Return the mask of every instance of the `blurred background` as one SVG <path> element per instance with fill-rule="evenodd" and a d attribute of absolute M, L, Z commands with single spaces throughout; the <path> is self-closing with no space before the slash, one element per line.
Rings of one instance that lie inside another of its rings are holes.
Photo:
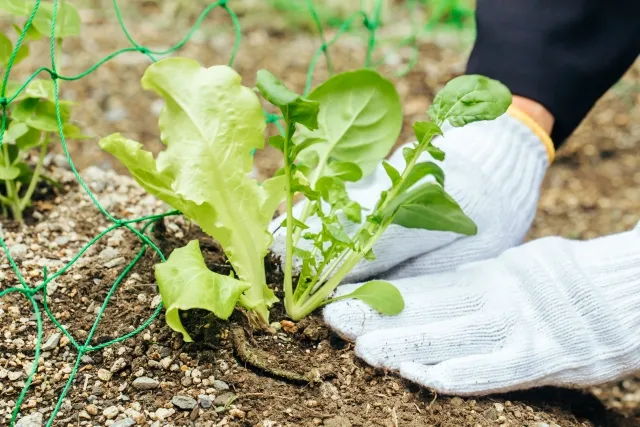
<path fill-rule="evenodd" d="M 635 66 L 604 96 L 580 128 L 562 148 L 547 177 L 538 215 L 530 237 L 558 234 L 574 238 L 587 238 L 631 228 L 640 217 L 640 64 L 638 60 Z M 393 79 L 404 103 L 405 126 L 399 144 L 411 139 L 411 123 L 426 117 L 425 112 L 435 92 L 453 77 L 462 73 L 474 39 L 474 1 L 468 0 L 383 0 L 372 60 L 382 74 Z M 94 165 L 126 172 L 96 145 L 100 137 L 119 131 L 156 152 L 162 148 L 158 136 L 157 118 L 161 105 L 155 95 L 140 89 L 140 77 L 151 61 L 139 52 L 119 55 L 81 80 L 61 83 L 61 97 L 78 101 L 74 117 L 93 138 L 83 141 L 70 141 L 71 154 L 79 169 Z M 306 0 L 228 0 L 228 5 L 236 12 L 241 28 L 241 44 L 233 66 L 243 77 L 245 86 L 253 86 L 257 69 L 267 68 L 296 90 L 301 91 L 305 85 L 309 65 L 315 52 L 322 44 L 321 35 Z M 132 38 L 142 45 L 154 49 L 167 49 L 185 36 L 210 0 L 129 0 L 120 4 L 123 20 Z M 80 10 L 83 36 L 64 40 L 60 74 L 73 75 L 82 72 L 110 53 L 130 45 L 116 17 L 112 0 L 68 0 Z M 216 7 L 205 18 L 188 43 L 174 55 L 192 57 L 205 66 L 228 63 L 234 44 L 234 27 L 228 13 Z M 365 63 L 369 33 L 358 16 L 329 49 L 331 65 L 337 72 L 361 67 Z M 331 39 L 354 13 L 362 11 L 374 17 L 378 0 L 314 0 L 313 4 L 326 39 Z M 47 40 L 31 44 L 36 53 L 12 71 L 12 79 L 24 79 L 39 66 L 50 64 Z M 278 154 L 269 147 L 256 153 L 256 163 L 263 177 L 268 176 L 281 165 Z M 314 86 L 328 76 L 326 60 L 321 57 L 311 78 Z M 2 14 L 2 24 L 4 28 L 13 22 L 11 17 Z"/>

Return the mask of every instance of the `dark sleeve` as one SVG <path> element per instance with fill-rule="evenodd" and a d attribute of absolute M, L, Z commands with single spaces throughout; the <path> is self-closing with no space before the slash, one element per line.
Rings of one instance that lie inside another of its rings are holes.
<path fill-rule="evenodd" d="M 600 97 L 622 77 L 640 53 L 640 0 L 613 0 L 606 2 L 602 0 L 477 0 L 476 20 L 477 26 L 477 36 L 467 67 L 467 74 L 481 74 L 501 81 L 515 94 L 535 100 L 546 107 L 556 117 L 551 136 L 557 147 L 574 131 Z"/>

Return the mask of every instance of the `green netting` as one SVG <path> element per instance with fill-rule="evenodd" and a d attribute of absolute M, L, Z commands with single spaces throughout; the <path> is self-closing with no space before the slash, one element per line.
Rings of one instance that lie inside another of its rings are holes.
<path fill-rule="evenodd" d="M 0 91 L 0 104 L 2 108 L 2 120 L 0 130 L 0 150 L 7 124 L 7 108 L 34 78 L 41 73 L 48 73 L 54 84 L 56 114 L 61 144 L 71 169 L 79 183 L 96 207 L 112 224 L 83 247 L 69 263 L 53 274 L 49 274 L 45 266 L 41 284 L 34 286 L 28 284 L 10 253 L 2 236 L 0 242 L 20 285 L 0 291 L 0 298 L 11 293 L 20 293 L 32 304 L 37 324 L 37 339 L 33 363 L 27 380 L 16 402 L 9 425 L 15 425 L 21 407 L 38 368 L 43 338 L 43 322 L 42 309 L 58 330 L 66 336 L 77 351 L 76 361 L 68 380 L 59 395 L 56 405 L 50 415 L 46 425 L 51 426 L 75 378 L 83 355 L 104 348 L 132 337 L 144 330 L 162 311 L 162 303 L 146 321 L 133 331 L 110 341 L 97 345 L 91 345 L 92 339 L 111 297 L 125 277 L 150 248 L 164 261 L 165 257 L 160 250 L 146 235 L 156 221 L 166 217 L 181 214 L 176 210 L 134 219 L 119 219 L 110 214 L 98 201 L 79 174 L 69 153 L 63 127 L 58 94 L 60 80 L 78 80 L 91 73 L 106 62 L 123 53 L 137 51 L 156 61 L 155 56 L 170 54 L 185 45 L 209 13 L 218 6 L 229 15 L 235 30 L 235 41 L 229 62 L 231 67 L 240 47 L 241 37 L 240 23 L 228 0 L 221 0 L 211 3 L 204 9 L 191 29 L 177 44 L 163 51 L 155 51 L 137 43 L 126 28 L 117 0 L 113 0 L 113 6 L 121 28 L 132 46 L 121 49 L 109 55 L 85 71 L 75 76 L 62 76 L 57 73 L 54 31 L 60 0 L 53 0 L 51 43 L 50 47 L 51 67 L 39 67 L 10 98 L 6 97 L 7 82 L 19 49 L 42 1 L 36 0 L 34 7 L 16 43 L 6 68 Z M 52 313 L 47 302 L 47 285 L 71 268 L 90 247 L 112 231 L 123 227 L 135 234 L 141 241 L 142 246 L 136 257 L 128 264 L 112 285 L 84 342 L 80 343 L 61 324 Z M 329 74 L 334 73 L 329 48 L 359 20 L 368 33 L 368 40 L 365 67 L 379 66 L 385 59 L 373 63 L 373 56 L 377 41 L 376 37 L 381 18 L 382 0 L 375 0 L 372 11 L 360 10 L 348 17 L 330 40 L 326 39 L 322 24 L 311 0 L 306 0 L 308 9 L 317 27 L 321 42 L 308 67 L 305 94 L 310 91 L 314 72 L 320 58 L 325 57 Z M 415 0 L 408 0 L 408 5 L 412 17 L 411 34 L 400 42 L 398 46 L 410 46 L 414 51 L 405 69 L 397 73 L 402 76 L 415 64 L 417 56 L 416 40 L 418 27 L 414 19 Z M 280 123 L 281 117 L 265 112 L 265 119 L 282 130 Z M 36 294 L 41 294 L 41 298 L 35 298 Z"/>

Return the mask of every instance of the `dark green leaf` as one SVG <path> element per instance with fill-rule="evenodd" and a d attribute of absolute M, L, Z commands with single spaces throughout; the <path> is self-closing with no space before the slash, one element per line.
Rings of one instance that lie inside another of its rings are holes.
<path fill-rule="evenodd" d="M 316 101 L 312 101 L 301 97 L 293 103 L 288 105 L 286 113 L 288 116 L 290 121 L 301 124 L 310 130 L 314 130 L 318 129 L 318 123 L 319 103 Z"/>
<path fill-rule="evenodd" d="M 16 139 L 16 145 L 20 150 L 25 151 L 40 145 L 41 141 L 42 134 L 40 130 L 30 127 L 26 133 Z"/>
<path fill-rule="evenodd" d="M 438 165 L 432 162 L 422 162 L 415 165 L 400 186 L 399 193 L 409 190 L 414 184 L 427 175 L 432 175 L 439 184 L 444 187 L 444 172 Z"/>
<path fill-rule="evenodd" d="M 395 286 L 388 282 L 380 280 L 374 280 L 364 284 L 351 293 L 334 299 L 333 301 L 354 298 L 362 301 L 380 313 L 388 315 L 398 315 L 404 308 L 404 301 L 402 295 Z"/>
<path fill-rule="evenodd" d="M 414 228 L 438 231 L 449 231 L 467 235 L 474 235 L 478 232 L 475 223 L 464 213 L 459 205 L 444 190 L 439 184 L 428 182 L 398 196 L 386 207 L 384 213 L 385 218 L 392 217 L 392 222 L 407 228 Z"/>
<path fill-rule="evenodd" d="M 399 172 L 390 164 L 385 160 L 384 162 L 383 160 L 383 166 L 392 183 L 394 186 L 401 181 L 402 178 Z"/>
<path fill-rule="evenodd" d="M 445 152 L 443 151 L 439 148 L 433 145 L 429 145 L 426 149 L 426 150 L 435 160 L 442 161 L 445 159 Z"/>
<path fill-rule="evenodd" d="M 442 131 L 438 125 L 433 122 L 419 122 L 414 123 L 413 127 L 416 138 L 418 143 L 422 143 L 427 142 L 424 140 L 430 140 L 434 136 L 438 135 L 442 135 Z"/>
<path fill-rule="evenodd" d="M 311 146 L 315 144 L 323 141 L 322 139 L 318 138 L 308 138 L 295 145 L 292 151 L 292 158 L 295 159 L 300 152 Z"/>
<path fill-rule="evenodd" d="M 460 127 L 473 122 L 485 120 L 492 120 L 504 114 L 511 103 L 511 94 L 507 87 L 498 81 L 479 75 L 463 75 L 448 82 L 443 89 L 438 92 L 432 104 L 428 110 L 428 114 L 435 123 L 442 126 L 447 120 L 453 127 Z"/>

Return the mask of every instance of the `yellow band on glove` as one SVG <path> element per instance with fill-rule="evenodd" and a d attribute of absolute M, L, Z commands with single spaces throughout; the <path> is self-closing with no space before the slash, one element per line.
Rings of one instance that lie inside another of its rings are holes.
<path fill-rule="evenodd" d="M 508 114 L 524 123 L 541 141 L 545 147 L 549 158 L 549 163 L 552 163 L 555 157 L 555 148 L 552 140 L 545 130 L 533 119 L 526 113 L 516 107 L 511 105 L 507 111 Z"/>

